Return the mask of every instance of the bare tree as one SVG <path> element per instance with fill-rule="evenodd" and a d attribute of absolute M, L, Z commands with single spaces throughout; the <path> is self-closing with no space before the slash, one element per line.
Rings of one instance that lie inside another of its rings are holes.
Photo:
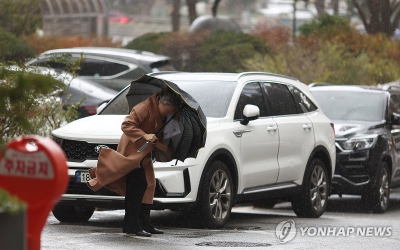
<path fill-rule="evenodd" d="M 171 14 L 172 28 L 173 32 L 179 31 L 180 25 L 180 12 L 179 14 L 180 6 L 180 0 L 172 0 L 172 4 L 173 6 Z"/>
<path fill-rule="evenodd" d="M 335 15 L 337 16 L 339 13 L 339 0 L 332 0 L 331 3 L 332 3 L 332 7 L 334 12 L 334 16 Z"/>
<path fill-rule="evenodd" d="M 315 2 L 315 6 L 317 10 L 317 13 L 319 17 L 325 14 L 325 0 L 316 0 Z"/>
<path fill-rule="evenodd" d="M 384 33 L 392 37 L 395 31 L 398 26 L 400 19 L 400 0 L 352 0 L 355 7 L 356 7 L 365 27 L 368 34 Z"/>
<path fill-rule="evenodd" d="M 186 2 L 188 9 L 189 24 L 191 24 L 197 17 L 196 6 L 197 0 L 186 0 Z"/>

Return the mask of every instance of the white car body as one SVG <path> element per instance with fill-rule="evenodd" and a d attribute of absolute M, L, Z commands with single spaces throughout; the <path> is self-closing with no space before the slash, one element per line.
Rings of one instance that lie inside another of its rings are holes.
<path fill-rule="evenodd" d="M 182 162 L 173 161 L 166 163 L 154 162 L 155 176 L 167 195 L 163 197 L 155 197 L 154 202 L 160 208 L 182 208 L 196 204 L 199 198 L 199 192 L 204 169 L 216 158 L 224 157 L 231 172 L 234 197 L 233 203 L 249 201 L 263 197 L 281 197 L 276 195 L 278 191 L 283 192 L 282 197 L 294 195 L 299 193 L 302 187 L 305 172 L 310 160 L 317 155 L 325 154 L 325 164 L 329 174 L 329 182 L 334 172 L 336 156 L 334 134 L 330 120 L 322 112 L 307 86 L 295 79 L 278 75 L 263 73 L 253 73 L 231 74 L 197 73 L 202 77 L 209 79 L 236 81 L 237 85 L 234 91 L 225 116 L 218 118 L 207 117 L 207 138 L 205 147 L 199 150 L 197 158 L 189 158 Z M 282 116 L 261 117 L 250 121 L 246 126 L 234 119 L 236 107 L 244 85 L 250 82 L 270 82 L 293 86 L 301 91 L 315 104 L 317 109 L 312 112 Z M 96 115 L 75 121 L 63 127 L 53 131 L 53 136 L 65 140 L 74 140 L 87 142 L 91 145 L 117 144 L 122 133 L 121 124 L 126 115 Z M 96 201 L 95 206 L 110 200 L 123 200 L 125 197 L 67 193 L 63 195 L 61 202 L 76 204 L 89 204 Z M 87 160 L 80 162 L 68 161 L 69 175 L 73 179 L 77 170 L 87 170 L 97 165 L 97 159 Z M 171 81 L 182 79 L 198 79 L 196 73 L 160 73 L 153 76 Z"/>

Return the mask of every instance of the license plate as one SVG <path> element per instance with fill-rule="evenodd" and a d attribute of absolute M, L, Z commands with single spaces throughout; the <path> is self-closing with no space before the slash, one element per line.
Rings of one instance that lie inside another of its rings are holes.
<path fill-rule="evenodd" d="M 90 176 L 89 172 L 85 171 L 76 171 L 75 174 L 76 182 L 79 183 L 85 183 L 89 181 L 91 179 Z"/>

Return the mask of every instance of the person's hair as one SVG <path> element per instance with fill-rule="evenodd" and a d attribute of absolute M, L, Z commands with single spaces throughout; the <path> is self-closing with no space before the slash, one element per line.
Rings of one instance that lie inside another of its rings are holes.
<path fill-rule="evenodd" d="M 163 104 L 167 104 L 172 105 L 176 108 L 179 109 L 182 103 L 178 95 L 172 90 L 168 87 L 165 88 L 159 92 L 158 97 L 159 95 L 159 102 Z"/>

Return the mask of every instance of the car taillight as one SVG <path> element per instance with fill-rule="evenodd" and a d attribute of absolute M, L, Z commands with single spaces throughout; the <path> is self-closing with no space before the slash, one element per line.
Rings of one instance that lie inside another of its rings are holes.
<path fill-rule="evenodd" d="M 89 115 L 93 115 L 97 113 L 97 106 L 83 106 L 83 107 Z"/>
<path fill-rule="evenodd" d="M 124 17 L 120 19 L 120 23 L 123 24 L 129 23 L 130 22 L 130 18 Z"/>
<path fill-rule="evenodd" d="M 334 125 L 335 124 L 331 123 L 330 124 L 333 130 L 333 136 L 335 140 L 335 130 Z"/>

